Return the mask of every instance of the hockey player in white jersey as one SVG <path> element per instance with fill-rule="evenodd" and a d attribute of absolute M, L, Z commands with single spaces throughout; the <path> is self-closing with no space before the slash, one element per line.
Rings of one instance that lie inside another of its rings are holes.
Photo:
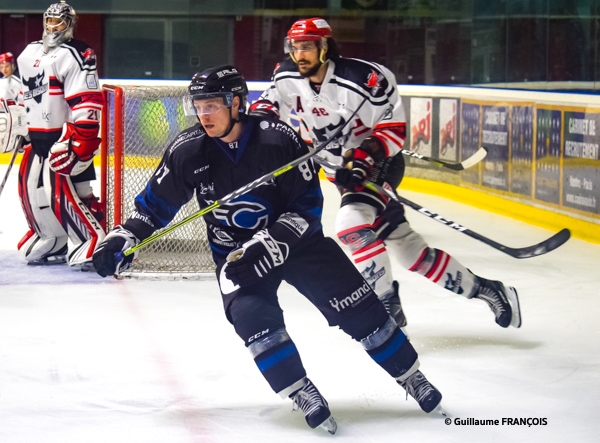
<path fill-rule="evenodd" d="M 17 102 L 21 88 L 21 82 L 18 75 L 15 75 L 16 68 L 14 54 L 7 52 L 0 55 L 0 72 L 2 76 L 0 79 L 0 98 L 6 100 L 13 100 Z"/>
<path fill-rule="evenodd" d="M 342 194 L 341 207 L 336 218 L 336 232 L 341 241 L 350 248 L 355 264 L 400 326 L 407 325 L 400 301 L 398 282 L 393 279 L 388 251 L 392 253 L 401 265 L 450 291 L 472 299 L 481 299 L 488 304 L 495 316 L 496 323 L 503 327 L 521 327 L 521 318 L 517 290 L 500 282 L 477 276 L 444 251 L 429 247 L 422 237 L 412 229 L 405 217 L 402 205 L 362 186 L 363 180 L 367 179 L 380 185 L 388 184 L 396 189 L 404 174 L 404 161 L 401 152 L 406 134 L 406 120 L 401 98 L 397 92 L 395 76 L 384 66 L 366 61 L 341 58 L 329 24 L 319 17 L 296 21 L 291 27 L 285 40 L 285 51 L 290 56 L 276 66 L 270 87 L 250 106 L 250 112 L 287 120 L 292 110 L 300 119 L 300 131 L 305 140 L 319 143 L 346 121 L 355 109 L 359 109 L 352 122 L 346 125 L 341 137 L 322 151 L 327 159 L 345 167 L 336 171 L 325 170 L 330 180 L 335 181 Z"/>
<path fill-rule="evenodd" d="M 96 244 L 103 240 L 105 234 L 101 222 L 103 215 L 101 205 L 93 194 L 90 182 L 96 178 L 92 162 L 100 143 L 98 136 L 99 122 L 103 101 L 97 74 L 95 53 L 88 45 L 73 38 L 76 16 L 75 10 L 65 2 L 51 4 L 43 16 L 44 27 L 42 40 L 30 43 L 18 57 L 17 62 L 23 85 L 22 101 L 26 109 L 31 147 L 25 149 L 19 172 L 19 194 L 29 230 L 17 245 L 29 264 L 43 264 L 64 263 L 84 269 L 91 266 L 91 260 Z"/>

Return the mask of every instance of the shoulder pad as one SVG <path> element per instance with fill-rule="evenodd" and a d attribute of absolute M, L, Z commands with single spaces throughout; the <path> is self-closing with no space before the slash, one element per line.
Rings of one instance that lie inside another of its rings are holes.
<path fill-rule="evenodd" d="M 334 73 L 336 77 L 353 83 L 362 90 L 374 97 L 381 96 L 385 94 L 389 84 L 388 80 L 383 72 L 378 65 L 357 59 L 349 59 L 341 58 L 335 61 L 335 68 Z"/>

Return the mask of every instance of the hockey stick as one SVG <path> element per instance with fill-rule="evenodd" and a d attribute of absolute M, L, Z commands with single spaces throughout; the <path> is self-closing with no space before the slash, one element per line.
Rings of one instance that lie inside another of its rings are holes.
<path fill-rule="evenodd" d="M 425 156 L 409 150 L 403 149 L 402 148 L 401 153 L 407 156 L 417 158 L 429 162 L 433 163 L 439 166 L 457 171 L 460 171 L 469 168 L 484 159 L 487 155 L 487 151 L 484 147 L 480 147 L 473 155 L 459 163 L 450 162 Z"/>
<path fill-rule="evenodd" d="M 473 231 L 461 225 L 427 209 L 405 198 L 400 196 L 386 183 L 383 187 L 368 181 L 362 183 L 367 188 L 378 193 L 383 193 L 399 203 L 403 204 L 410 207 L 416 211 L 441 223 L 453 229 L 480 241 L 496 249 L 509 255 L 514 258 L 521 259 L 533 257 L 545 254 L 563 245 L 570 237 L 570 232 L 567 228 L 563 229 L 549 238 L 537 244 L 520 248 L 513 248 L 506 246 Z M 340 169 L 341 167 L 320 157 L 316 157 L 315 161 L 321 165 L 331 169 Z"/>
<path fill-rule="evenodd" d="M 123 257 L 128 256 L 151 243 L 193 220 L 203 216 L 220 207 L 224 204 L 232 200 L 285 173 L 304 162 L 312 158 L 319 152 L 340 135 L 342 131 L 358 112 L 369 97 L 367 95 L 346 121 L 326 140 L 318 145 L 312 150 L 306 154 L 279 168 L 274 171 L 264 175 L 236 190 L 217 200 L 210 205 L 190 215 L 157 233 L 154 234 L 142 241 L 137 245 L 116 254 L 117 260 L 121 260 Z"/>
<path fill-rule="evenodd" d="M 1 195 L 8 178 L 11 170 L 14 163 L 22 142 L 22 138 L 20 135 L 16 143 L 9 163 L 5 175 L 1 184 L 0 185 L 0 195 Z"/>

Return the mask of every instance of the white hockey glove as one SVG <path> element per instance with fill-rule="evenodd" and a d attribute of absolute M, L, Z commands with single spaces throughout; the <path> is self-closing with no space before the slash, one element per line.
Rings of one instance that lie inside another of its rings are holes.
<path fill-rule="evenodd" d="M 140 242 L 133 233 L 119 225 L 114 228 L 105 238 L 103 242 L 97 247 L 93 255 L 93 264 L 96 271 L 100 276 L 105 277 L 109 275 L 118 275 L 129 268 L 134 260 L 139 255 L 137 251 L 130 255 L 124 256 L 119 260 L 116 255 L 136 245 Z"/>
<path fill-rule="evenodd" d="M 14 100 L 8 100 L 0 99 L 0 152 L 4 153 L 13 151 L 20 148 L 21 137 L 25 139 L 28 135 L 28 130 L 26 118 L 26 111 L 24 107 L 17 105 Z"/>
<path fill-rule="evenodd" d="M 59 174 L 74 176 L 79 174 L 86 170 L 92 162 L 101 140 L 93 135 L 95 130 L 90 131 L 77 127 L 72 123 L 66 122 L 63 126 L 63 131 L 59 140 L 54 144 L 50 150 L 49 163 L 50 169 Z"/>
<path fill-rule="evenodd" d="M 278 242 L 271 236 L 267 230 L 261 230 L 254 235 L 252 239 L 243 244 L 241 248 L 233 251 L 227 257 L 228 264 L 225 268 L 225 276 L 236 285 L 243 286 L 249 286 L 257 283 L 276 267 L 283 264 L 289 253 L 289 248 L 287 244 L 282 242 Z"/>

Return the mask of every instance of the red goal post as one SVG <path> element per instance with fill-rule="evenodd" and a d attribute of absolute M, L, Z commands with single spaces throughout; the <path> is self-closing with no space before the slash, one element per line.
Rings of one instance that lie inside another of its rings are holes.
<path fill-rule="evenodd" d="M 185 116 L 182 109 L 182 98 L 187 92 L 187 83 L 161 82 L 161 85 L 152 84 L 122 85 L 103 85 L 105 104 L 102 115 L 101 127 L 100 170 L 100 198 L 106 209 L 105 225 L 108 230 L 125 221 L 134 208 L 134 200 L 154 172 L 169 142 L 180 132 L 196 122 L 195 118 Z M 153 277 L 214 278 L 214 265 L 206 237 L 206 227 L 203 219 L 198 219 L 176 230 L 139 251 L 139 256 L 126 276 L 141 277 Z M 173 223 L 200 209 L 195 197 L 180 210 Z"/>

